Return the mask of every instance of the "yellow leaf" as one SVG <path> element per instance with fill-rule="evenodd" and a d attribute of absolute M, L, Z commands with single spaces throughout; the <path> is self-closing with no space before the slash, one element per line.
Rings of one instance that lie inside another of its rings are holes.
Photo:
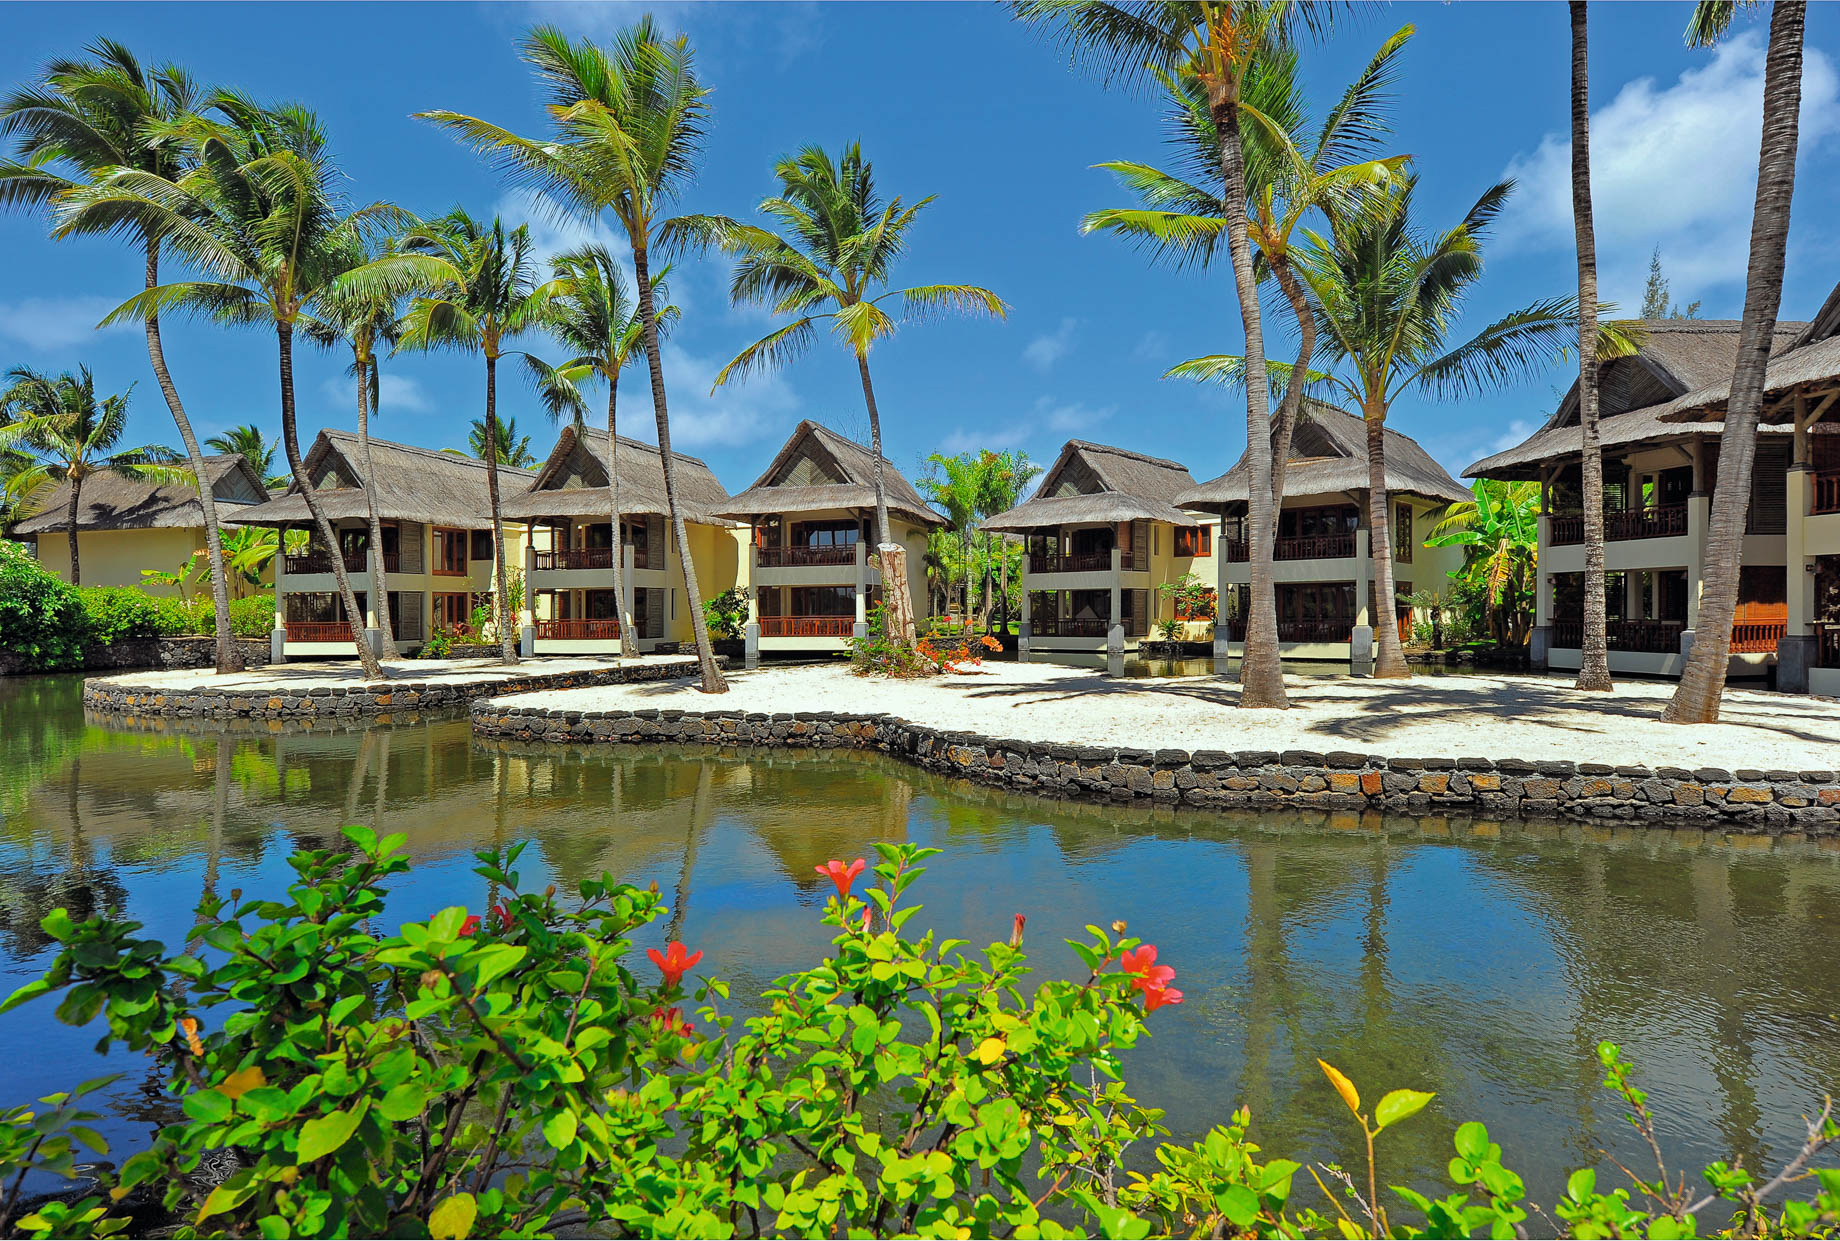
<path fill-rule="evenodd" d="M 433 1238 L 456 1239 L 469 1237 L 476 1218 L 477 1208 L 474 1196 L 469 1193 L 460 1193 L 444 1200 L 434 1208 L 429 1218 L 430 1233 Z"/>
<path fill-rule="evenodd" d="M 984 1039 L 978 1046 L 974 1054 L 975 1058 L 985 1065 L 993 1064 L 1005 1054 L 1006 1046 L 1004 1039 L 995 1036 Z"/>
<path fill-rule="evenodd" d="M 1360 1100 L 1358 1093 L 1353 1083 L 1337 1069 L 1319 1058 L 1318 1063 L 1334 1088 L 1352 1112 L 1359 1116 Z"/>
<path fill-rule="evenodd" d="M 125 1186 L 116 1186 L 109 1191 L 109 1196 L 112 1201 L 118 1202 L 132 1192 L 132 1188 Z"/>
<path fill-rule="evenodd" d="M 250 1090 L 267 1085 L 266 1077 L 261 1067 L 252 1065 L 233 1073 L 215 1088 L 217 1092 L 232 1100 L 237 1100 Z"/>

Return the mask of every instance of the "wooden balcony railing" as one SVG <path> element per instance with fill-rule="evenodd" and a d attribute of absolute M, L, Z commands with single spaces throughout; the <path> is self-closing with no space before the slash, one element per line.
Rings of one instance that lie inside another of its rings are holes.
<path fill-rule="evenodd" d="M 1223 538 L 1218 542 L 1228 563 L 1245 563 L 1249 561 L 1249 553 L 1248 540 L 1244 538 L 1231 539 Z"/>
<path fill-rule="evenodd" d="M 1777 651 L 1780 639 L 1786 635 L 1787 621 L 1766 621 L 1762 622 L 1739 622 L 1734 624 L 1730 649 L 1731 653 L 1773 653 Z"/>
<path fill-rule="evenodd" d="M 1823 668 L 1840 668 L 1840 624 L 1830 623 L 1823 623 L 1812 626 L 1816 642 L 1816 666 Z"/>
<path fill-rule="evenodd" d="M 613 548 L 578 548 L 535 553 L 534 566 L 537 570 L 610 570 L 613 566 Z"/>
<path fill-rule="evenodd" d="M 1606 541 L 1622 541 L 1683 535 L 1687 533 L 1687 506 L 1683 504 L 1649 506 L 1625 510 L 1606 510 L 1604 517 L 1604 537 Z M 1550 521 L 1550 542 L 1555 546 L 1582 544 L 1585 540 L 1584 514 L 1562 514 L 1553 516 Z"/>
<path fill-rule="evenodd" d="M 1307 621 L 1278 621 L 1278 641 L 1293 643 L 1346 643 L 1352 641 L 1353 618 L 1335 618 L 1327 620 Z M 1223 623 L 1229 641 L 1241 642 L 1245 640 L 1245 618 L 1233 618 Z"/>
<path fill-rule="evenodd" d="M 847 638 L 853 635 L 854 620 L 853 616 L 763 616 L 758 619 L 761 637 L 800 638 Z"/>
<path fill-rule="evenodd" d="M 1681 635 L 1685 627 L 1684 622 L 1660 620 L 1624 620 L 1612 619 L 1606 622 L 1607 650 L 1627 652 L 1671 654 L 1679 652 Z M 1565 649 L 1581 649 L 1583 638 L 1583 620 L 1555 620 L 1553 624 L 1553 647 Z"/>
<path fill-rule="evenodd" d="M 1036 574 L 1074 572 L 1109 572 L 1112 566 L 1112 552 L 1108 550 L 1100 553 L 1072 554 L 1063 554 L 1056 552 L 1030 553 L 1030 572 Z M 1138 571 L 1147 567 L 1127 552 L 1120 557 L 1121 571 Z"/>
<path fill-rule="evenodd" d="M 1312 536 L 1301 536 L 1276 539 L 1273 559 L 1280 560 L 1328 559 L 1349 557 L 1355 554 L 1356 537 L 1354 531 L 1333 534 Z"/>
<path fill-rule="evenodd" d="M 1824 514 L 1840 512 L 1840 471 L 1813 474 L 1812 481 L 1811 514 Z"/>
<path fill-rule="evenodd" d="M 1584 543 L 1584 519 L 1581 513 L 1570 515 L 1553 515 L 1550 519 L 1550 545 L 1555 546 L 1577 545 Z"/>
<path fill-rule="evenodd" d="M 617 641 L 620 636 L 620 624 L 617 618 L 598 619 L 571 619 L 537 620 L 534 637 L 538 640 L 580 640 Z"/>
<path fill-rule="evenodd" d="M 287 554 L 284 559 L 284 571 L 285 575 L 308 574 L 323 574 L 333 572 L 332 556 L 320 551 L 310 551 L 305 553 Z M 361 551 L 343 556 L 343 564 L 347 573 L 364 573 L 368 571 L 368 561 L 365 553 Z M 386 561 L 386 572 L 392 567 Z"/>
<path fill-rule="evenodd" d="M 1104 639 L 1108 634 L 1112 623 L 1105 618 L 1089 617 L 1067 618 L 1046 617 L 1031 619 L 1031 634 L 1036 637 L 1095 638 Z"/>
<path fill-rule="evenodd" d="M 351 625 L 344 622 L 295 621 L 285 621 L 286 640 L 290 642 L 307 643 L 355 643 Z"/>
<path fill-rule="evenodd" d="M 775 547 L 759 547 L 757 564 L 761 567 L 848 566 L 854 565 L 856 557 L 855 545 L 840 545 Z"/>

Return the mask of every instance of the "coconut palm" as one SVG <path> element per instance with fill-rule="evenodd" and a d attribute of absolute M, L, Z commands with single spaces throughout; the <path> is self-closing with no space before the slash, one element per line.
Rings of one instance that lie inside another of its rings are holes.
<path fill-rule="evenodd" d="M 1328 5 L 1310 2 L 1276 3 L 1257 0 L 1015 0 L 1018 16 L 1047 26 L 1098 71 L 1130 81 L 1159 73 L 1191 77 L 1204 94 L 1217 137 L 1222 203 L 1245 203 L 1247 180 L 1240 111 L 1241 90 L 1252 67 L 1269 48 L 1285 46 L 1299 27 L 1317 29 L 1327 21 Z M 1276 513 L 1271 502 L 1270 402 L 1261 312 L 1245 211 L 1226 211 L 1226 236 L 1245 342 L 1250 542 L 1256 547 L 1272 542 Z M 1255 559 L 1251 565 L 1250 606 L 1241 671 L 1241 707 L 1287 707 L 1278 652 L 1275 587 L 1269 564 Z"/>
<path fill-rule="evenodd" d="M 648 14 L 617 34 L 608 46 L 573 40 L 551 26 L 533 29 L 523 41 L 523 52 L 547 90 L 556 141 L 536 142 L 479 119 L 443 110 L 420 114 L 456 134 L 521 179 L 544 190 L 590 220 L 609 211 L 624 230 L 630 244 L 667 500 L 687 596 L 704 691 L 726 692 L 727 684 L 714 659 L 678 491 L 660 343 L 660 314 L 654 297 L 651 267 L 653 246 L 668 249 L 698 233 L 663 215 L 693 177 L 708 117 L 708 88 L 697 78 L 687 38 L 663 36 Z"/>
<path fill-rule="evenodd" d="M 1573 298 L 1548 299 L 1510 313 L 1459 344 L 1449 342 L 1465 297 L 1482 275 L 1481 241 L 1512 190 L 1512 182 L 1498 183 L 1483 194 L 1455 227 L 1425 238 L 1416 231 L 1411 215 L 1416 178 L 1407 177 L 1391 188 L 1375 192 L 1368 211 L 1332 216 L 1330 236 L 1309 232 L 1310 248 L 1298 257 L 1298 267 L 1315 300 L 1322 353 L 1332 366 L 1323 383 L 1343 396 L 1365 421 L 1368 458 L 1370 552 L 1373 563 L 1377 678 L 1409 676 L 1394 617 L 1395 592 L 1383 429 L 1393 401 L 1411 389 L 1436 397 L 1461 397 L 1529 376 L 1564 352 L 1568 325 L 1575 332 Z"/>
<path fill-rule="evenodd" d="M 184 132 L 197 161 L 176 180 L 141 170 L 117 170 L 93 186 L 70 191 L 56 207 L 57 229 L 84 218 L 113 217 L 153 230 L 208 278 L 155 285 L 111 312 L 105 324 L 178 310 L 234 325 L 273 327 L 277 344 L 283 445 L 292 477 L 324 546 L 336 549 L 338 540 L 301 459 L 296 422 L 293 351 L 296 330 L 310 323 L 328 299 L 404 287 L 439 277 L 427 261 L 396 255 L 352 267 L 351 251 L 408 222 L 402 210 L 381 202 L 348 211 L 334 188 L 341 175 L 330 159 L 323 130 L 313 112 L 294 104 L 265 108 L 241 95 L 225 92 L 214 97 L 210 107 L 223 121 L 198 119 Z M 331 565 L 364 672 L 370 679 L 383 679 L 383 668 L 364 636 L 365 621 L 340 557 L 332 556 Z"/>
<path fill-rule="evenodd" d="M 1571 38 L 1570 104 L 1571 110 L 1571 172 L 1577 257 L 1578 299 L 1579 414 L 1582 440 L 1582 500 L 1584 511 L 1584 592 L 1581 663 L 1575 685 L 1579 690 L 1611 692 L 1613 686 L 1608 665 L 1604 551 L 1603 467 L 1599 428 L 1597 279 L 1590 174 L 1589 125 L 1588 36 L 1585 0 L 1571 0 L 1569 7 Z"/>
<path fill-rule="evenodd" d="M 288 476 L 273 473 L 274 456 L 278 447 L 254 424 L 246 424 L 206 438 L 204 444 L 219 453 L 239 453 L 263 479 L 264 485 L 273 490 L 284 489 L 290 480 Z"/>
<path fill-rule="evenodd" d="M 996 454 L 986 451 L 949 455 L 933 452 L 925 459 L 930 471 L 919 482 L 928 499 L 945 510 L 949 524 L 959 532 L 964 572 L 964 623 L 968 631 L 974 602 L 975 560 L 973 554 L 973 542 L 991 490 L 988 475 Z"/>
<path fill-rule="evenodd" d="M 1030 460 L 1026 453 L 1019 450 L 1006 450 L 989 455 L 988 466 L 983 472 L 980 506 L 985 517 L 1003 512 L 1019 504 L 1028 484 L 1043 472 L 1043 467 Z M 1003 537 L 998 536 L 996 550 L 999 567 L 999 596 L 1005 633 L 1008 627 L 1009 611 L 1007 587 L 1010 558 Z"/>
<path fill-rule="evenodd" d="M 870 348 L 895 332 L 898 320 L 883 305 L 896 302 L 900 320 L 950 310 L 1004 317 L 1008 308 L 996 294 L 976 285 L 940 284 L 888 289 L 892 265 L 907 250 L 909 231 L 932 195 L 906 207 L 899 196 L 885 203 L 875 187 L 872 166 L 854 141 L 836 158 L 814 144 L 775 162 L 781 191 L 758 205 L 780 230 L 722 222 L 715 228 L 723 246 L 738 257 L 730 288 L 734 302 L 762 304 L 796 318 L 741 351 L 716 377 L 716 387 L 760 369 L 780 367 L 810 347 L 822 322 L 855 356 L 870 427 L 878 548 L 892 620 L 891 636 L 911 644 L 915 631 L 906 591 L 905 554 L 890 532 L 884 477 L 882 426 L 869 366 Z"/>
<path fill-rule="evenodd" d="M 496 410 L 497 368 L 501 356 L 529 357 L 521 351 L 507 349 L 508 342 L 544 328 L 554 282 L 539 282 L 539 267 L 527 225 L 507 229 L 497 216 L 487 224 L 457 207 L 443 217 L 406 233 L 401 244 L 407 253 L 435 255 L 451 278 L 443 287 L 415 299 L 404 316 L 399 351 L 447 349 L 482 355 L 485 363 L 485 411 L 474 454 L 485 461 L 494 538 L 496 585 L 493 602 L 504 663 L 518 662 L 510 611 L 499 467 L 513 441 L 500 424 Z M 486 452 L 487 444 L 498 445 L 498 451 Z"/>
<path fill-rule="evenodd" d="M 617 395 L 619 375 L 632 360 L 643 339 L 644 328 L 626 274 L 606 246 L 591 244 L 555 257 L 551 265 L 558 286 L 548 327 L 554 338 L 576 355 L 559 365 L 557 376 L 539 375 L 540 386 L 558 386 L 557 379 L 572 386 L 591 376 L 607 383 L 607 448 L 605 466 L 608 478 L 615 594 L 620 608 L 619 627 L 622 657 L 639 657 L 634 621 L 627 607 L 617 455 Z M 659 315 L 662 326 L 675 322 L 678 308 L 669 304 L 662 272 L 653 278 L 655 300 L 666 302 Z M 572 410 L 579 424 L 585 406 L 580 399 L 551 401 L 551 408 Z"/>
<path fill-rule="evenodd" d="M 130 393 L 113 394 L 98 401 L 93 376 L 86 366 L 54 376 L 22 366 L 7 371 L 7 387 L 0 395 L 0 453 L 23 450 L 32 460 L 15 460 L 10 468 L 9 488 L 27 499 L 56 482 L 68 483 L 66 528 L 72 585 L 81 585 L 78 525 L 84 481 L 100 472 L 161 483 L 193 484 L 197 479 L 191 470 L 176 464 L 176 454 L 159 446 L 122 447 L 127 425 Z"/>
<path fill-rule="evenodd" d="M 1720 440 L 1720 455 L 1708 528 L 1699 622 L 1680 682 L 1662 717 L 1682 724 L 1717 721 L 1726 676 L 1765 373 L 1779 307 L 1798 141 L 1805 6 L 1800 0 L 1778 0 L 1772 7 L 1765 71 L 1760 158 L 1738 352 Z M 1690 43 L 1709 44 L 1728 30 L 1735 6 L 1730 3 L 1700 3 L 1688 31 Z"/>
<path fill-rule="evenodd" d="M 483 419 L 472 419 L 468 437 L 471 456 L 477 460 L 494 462 L 498 465 L 521 469 L 529 468 L 538 462 L 531 449 L 530 435 L 519 437 L 514 417 L 496 422 L 496 430 L 491 429 Z M 493 449 L 488 456 L 487 443 L 492 443 Z"/>
<path fill-rule="evenodd" d="M 134 243 L 144 255 L 144 288 L 158 286 L 164 239 L 148 220 L 126 220 L 107 210 L 71 213 L 61 208 L 73 192 L 129 168 L 171 181 L 184 173 L 189 155 L 184 145 L 166 141 L 165 132 L 191 114 L 204 96 L 195 81 L 178 65 L 145 66 L 125 45 L 104 39 L 86 48 L 87 60 L 54 60 L 37 85 L 16 90 L 0 103 L 0 133 L 18 139 L 15 158 L 0 162 L 0 206 L 52 210 L 60 221 L 57 236 L 119 233 Z M 217 673 L 242 671 L 245 659 L 232 630 L 215 499 L 208 486 L 198 487 L 211 572 Z M 165 360 L 158 314 L 143 319 L 150 364 L 178 431 L 194 478 L 204 478 L 204 457 Z"/>

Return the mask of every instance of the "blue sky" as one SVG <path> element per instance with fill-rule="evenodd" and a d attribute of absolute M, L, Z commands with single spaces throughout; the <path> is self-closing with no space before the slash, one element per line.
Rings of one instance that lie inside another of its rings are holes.
<path fill-rule="evenodd" d="M 945 321 L 909 326 L 872 356 L 891 460 L 912 472 L 931 450 L 1018 446 L 1045 463 L 1069 436 L 1113 442 L 1182 460 L 1201 479 L 1224 471 L 1244 447 L 1244 406 L 1236 396 L 1159 378 L 1174 361 L 1242 348 L 1229 273 L 1170 273 L 1115 240 L 1078 235 L 1083 213 L 1125 201 L 1096 161 L 1161 157 L 1162 122 L 1154 99 L 1104 89 L 995 4 L 652 5 L 660 21 L 689 33 L 715 96 L 707 155 L 682 208 L 747 216 L 772 187 L 772 159 L 805 144 L 862 141 L 885 192 L 938 198 L 918 223 L 900 281 L 984 283 L 1013 307 L 1007 322 Z M 529 24 L 552 21 L 577 34 L 610 34 L 642 9 L 625 5 L 143 5 L 9 5 L 0 80 L 15 84 L 100 35 L 124 40 L 148 60 L 177 59 L 203 78 L 317 108 L 331 133 L 353 200 L 386 199 L 429 215 L 454 205 L 531 221 L 545 250 L 559 249 L 595 230 L 555 222 L 413 111 L 448 107 L 538 134 L 544 117 L 515 42 Z M 1306 54 L 1306 77 L 1320 111 L 1393 28 L 1415 23 L 1394 108 L 1397 151 L 1415 156 L 1424 223 L 1447 226 L 1495 179 L 1513 174 L 1521 185 L 1494 241 L 1465 328 L 1574 285 L 1567 143 L 1568 28 L 1563 4 L 1398 4 L 1370 11 Z M 1705 318 L 1740 313 L 1758 129 L 1764 17 L 1741 17 L 1736 38 L 1715 52 L 1683 48 L 1684 3 L 1593 6 L 1594 166 L 1603 293 L 1634 311 L 1651 249 L 1659 245 L 1679 301 L 1702 300 Z M 680 263 L 672 287 L 685 316 L 666 353 L 674 437 L 736 492 L 750 483 L 801 417 L 867 437 L 860 388 L 850 357 L 826 339 L 785 371 L 709 394 L 716 370 L 772 325 L 761 310 L 728 306 L 726 263 L 714 258 Z M 138 286 L 139 262 L 106 239 L 51 244 L 37 218 L 0 215 L 0 364 L 60 369 L 88 362 L 109 391 L 135 384 L 135 437 L 176 442 L 134 328 L 94 332 L 95 321 Z M 1802 142 L 1784 317 L 1809 315 L 1836 280 L 1834 133 L 1840 112 L 1840 7 L 1811 6 Z M 202 433 L 249 421 L 279 426 L 273 334 L 172 322 L 165 344 L 181 392 Z M 483 405 L 483 365 L 475 358 L 436 356 L 388 360 L 378 435 L 436 447 L 460 446 Z M 1569 379 L 1557 369 L 1519 388 L 1455 404 L 1403 398 L 1392 419 L 1454 470 L 1532 430 Z M 356 422 L 342 359 L 306 356 L 296 371 L 302 433 Z M 500 398 L 541 455 L 554 433 L 514 376 Z M 637 371 L 623 384 L 622 429 L 651 438 L 650 406 Z"/>

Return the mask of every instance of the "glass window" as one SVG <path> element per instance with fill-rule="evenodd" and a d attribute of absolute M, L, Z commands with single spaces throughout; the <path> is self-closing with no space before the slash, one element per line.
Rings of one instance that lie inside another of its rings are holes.
<path fill-rule="evenodd" d="M 468 570 L 468 547 L 467 532 L 438 527 L 434 532 L 434 555 L 435 573 L 443 575 L 464 575 Z"/>

